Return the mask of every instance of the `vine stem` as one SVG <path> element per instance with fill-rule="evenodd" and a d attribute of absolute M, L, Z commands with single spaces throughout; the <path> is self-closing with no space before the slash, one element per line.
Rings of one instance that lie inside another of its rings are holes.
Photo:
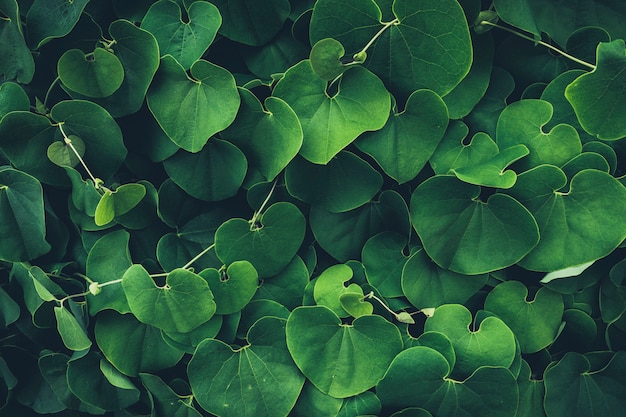
<path fill-rule="evenodd" d="M 274 192 L 276 185 L 276 180 L 275 180 L 267 196 L 260 207 L 254 214 L 251 220 L 249 221 L 253 228 L 256 223 L 258 218 L 262 213 Z"/>
<path fill-rule="evenodd" d="M 208 247 L 202 251 L 189 261 L 181 268 L 183 269 L 187 269 L 193 265 L 193 263 L 203 256 L 215 247 L 215 244 L 213 244 Z"/>
<path fill-rule="evenodd" d="M 361 53 L 366 53 L 367 49 L 372 46 L 375 41 L 390 27 L 394 25 L 400 24 L 400 20 L 396 18 L 396 19 L 393 20 L 389 22 L 383 24 L 383 26 L 372 38 L 364 47 L 358 54 Z"/>
<path fill-rule="evenodd" d="M 65 132 L 63 128 L 63 124 L 61 121 L 58 126 L 64 138 L 64 143 L 67 144 L 74 153 L 79 160 L 81 164 L 94 183 L 95 188 L 97 189 L 101 187 L 100 182 L 92 173 L 79 153 L 72 143 L 71 139 L 68 136 Z"/>
<path fill-rule="evenodd" d="M 480 25 L 485 25 L 498 28 L 508 32 L 516 35 L 524 39 L 537 43 L 562 55 L 567 58 L 588 68 L 592 70 L 596 70 L 596 65 L 594 65 L 585 61 L 575 57 L 547 43 L 540 40 L 535 39 L 510 28 L 485 20 L 480 22 Z"/>
<path fill-rule="evenodd" d="M 43 105 L 43 106 L 47 108 L 47 102 L 53 88 L 57 85 L 60 80 L 60 78 L 58 75 L 52 82 L 47 91 L 44 98 Z"/>

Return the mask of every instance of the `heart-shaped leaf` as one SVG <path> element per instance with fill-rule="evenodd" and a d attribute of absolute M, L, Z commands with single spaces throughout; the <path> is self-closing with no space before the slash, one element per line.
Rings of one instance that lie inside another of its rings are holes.
<path fill-rule="evenodd" d="M 533 249 L 539 240 L 539 232 L 535 220 L 528 210 L 516 200 L 505 194 L 492 194 L 485 203 L 479 200 L 480 187 L 463 183 L 451 176 L 434 176 L 420 184 L 413 193 L 411 199 L 411 219 L 414 227 L 421 239 L 427 254 L 442 268 L 464 274 L 480 274 L 509 266 L 519 261 Z"/>
<path fill-rule="evenodd" d="M 115 217 L 123 215 L 133 208 L 142 200 L 146 193 L 146 188 L 141 184 L 136 183 L 132 184 L 123 184 L 114 191 L 106 190 L 95 210 L 95 221 L 96 225 L 101 226 L 106 225 L 112 221 Z"/>
<path fill-rule="evenodd" d="M 341 151 L 325 165 L 313 164 L 301 158 L 297 158 L 289 164 L 285 172 L 285 180 L 287 189 L 291 195 L 310 204 L 322 207 L 332 212 L 345 212 L 359 207 L 371 200 L 380 191 L 383 181 L 382 176 L 368 163 L 353 153 L 346 151 Z"/>
<path fill-rule="evenodd" d="M 183 67 L 170 54 L 161 58 L 161 64 L 147 94 L 147 102 L 150 110 L 161 127 L 172 141 L 182 148 L 193 153 L 200 151 L 212 135 L 228 127 L 234 120 L 240 104 L 240 99 L 233 75 L 225 69 L 204 60 L 197 60 L 190 68 L 191 79 L 186 73 Z M 178 91 L 173 97 L 170 91 Z"/>
<path fill-rule="evenodd" d="M 221 201 L 236 194 L 245 179 L 248 165 L 245 155 L 234 145 L 221 139 L 213 138 L 198 153 L 191 153 L 181 149 L 174 155 L 164 161 L 164 167 L 173 182 L 190 195 L 198 199 L 208 201 Z M 198 178 L 204 178 L 200 182 Z"/>
<path fill-rule="evenodd" d="M 516 355 L 516 343 L 514 334 L 508 326 L 500 319 L 496 317 L 487 317 L 480 324 L 479 328 L 474 331 L 470 330 L 472 322 L 472 315 L 466 307 L 458 304 L 445 304 L 436 309 L 434 315 L 426 320 L 424 330 L 440 332 L 447 336 L 452 343 L 456 354 L 456 362 L 452 374 L 461 378 L 466 378 L 483 366 L 495 366 L 507 368 L 512 365 Z"/>
<path fill-rule="evenodd" d="M 213 294 L 216 305 L 216 314 L 226 315 L 234 313 L 244 308 L 253 297 L 259 284 L 257 272 L 250 262 L 244 260 L 231 263 L 225 270 L 219 271 L 215 269 L 207 269 L 199 273 L 208 283 Z"/>
<path fill-rule="evenodd" d="M 482 367 L 461 383 L 450 378 L 450 365 L 443 355 L 430 347 L 416 346 L 402 351 L 392 362 L 383 380 L 377 385 L 376 392 L 385 408 L 400 409 L 407 407 L 419 407 L 427 410 L 439 417 L 469 416 L 512 417 L 516 415 L 518 396 L 517 382 L 509 370 L 502 368 Z"/>
<path fill-rule="evenodd" d="M 561 190 L 567 183 L 567 178 L 559 168 L 549 165 L 543 165 L 519 175 L 516 185 L 509 192 L 530 210 L 537 221 L 541 235 L 540 243 L 519 263 L 525 268 L 532 270 L 551 272 L 602 258 L 614 250 L 626 238 L 626 225 L 622 222 L 607 222 L 606 219 L 618 219 L 626 208 L 626 188 L 617 180 L 606 172 L 588 169 L 579 172 L 571 179 L 569 192 L 565 193 Z"/>
<path fill-rule="evenodd" d="M 161 0 L 154 3 L 146 13 L 141 22 L 141 28 L 153 33 L 158 43 L 161 55 L 171 55 L 186 69 L 190 68 L 195 61 L 200 58 L 212 43 L 222 22 L 221 16 L 216 6 L 209 2 L 192 2 L 186 9 L 187 20 L 183 21 L 180 5 L 174 1 L 166 0 Z"/>
<path fill-rule="evenodd" d="M 313 46 L 310 53 L 310 60 L 313 71 L 322 79 L 326 81 L 331 81 L 341 74 L 347 69 L 342 63 L 340 59 L 344 56 L 345 51 L 340 42 L 332 38 L 327 38 L 317 41 Z"/>
<path fill-rule="evenodd" d="M 507 281 L 496 286 L 488 295 L 485 301 L 485 309 L 494 313 L 513 331 L 520 344 L 522 353 L 534 353 L 546 347 L 553 342 L 558 333 L 564 308 L 561 295 L 546 288 L 539 289 L 533 300 L 527 301 L 528 290 L 520 281 Z"/>
<path fill-rule="evenodd" d="M 357 284 L 353 283 L 347 286 L 343 285 L 353 277 L 353 271 L 349 266 L 344 264 L 338 264 L 325 269 L 315 281 L 313 292 L 314 301 L 319 305 L 323 305 L 331 309 L 338 317 L 346 317 L 352 313 L 343 309 L 340 298 L 343 294 L 356 293 L 362 298 L 364 294 L 362 288 Z"/>
<path fill-rule="evenodd" d="M 65 166 L 74 167 L 80 163 L 79 156 L 83 157 L 85 150 L 85 146 L 84 141 L 75 135 L 71 135 L 66 139 L 71 142 L 71 146 L 68 144 L 60 141 L 56 141 L 50 144 L 50 145 L 47 149 L 47 155 L 51 162 L 61 167 Z"/>
<path fill-rule="evenodd" d="M 420 309 L 440 306 L 444 304 L 464 303 L 487 283 L 488 274 L 474 275 L 470 276 L 457 273 L 441 268 L 428 257 L 424 250 L 420 249 L 407 260 L 403 267 L 401 283 L 403 293 L 412 305 Z"/>
<path fill-rule="evenodd" d="M 419 90 L 412 93 L 409 97 L 402 112 L 391 114 L 382 130 L 364 133 L 355 143 L 360 150 L 372 156 L 388 175 L 401 184 L 411 180 L 416 177 L 431 157 L 445 133 L 448 122 L 448 114 L 445 104 L 437 94 L 430 90 Z"/>
<path fill-rule="evenodd" d="M 385 297 L 398 297 L 403 295 L 401 283 L 402 270 L 407 260 L 406 253 L 408 244 L 407 237 L 391 231 L 387 231 L 378 234 L 369 239 L 365 244 L 362 250 L 362 262 L 365 268 L 367 280 L 374 287 Z"/>
<path fill-rule="evenodd" d="M 388 366 L 396 355 L 402 350 L 402 340 L 397 327 L 380 316 L 374 315 L 362 316 L 354 320 L 351 326 L 342 325 L 341 320 L 333 311 L 323 305 L 312 307 L 298 307 L 289 316 L 286 329 L 287 345 L 293 359 L 305 376 L 321 391 L 337 398 L 344 398 L 359 394 L 371 388 L 381 380 Z M 320 363 L 326 365 L 321 368 Z"/>
<path fill-rule="evenodd" d="M 550 121 L 553 112 L 552 105 L 546 101 L 533 99 L 524 99 L 511 104 L 502 111 L 498 120 L 496 132 L 496 141 L 500 149 L 504 149 L 521 144 L 525 145 L 530 152 L 528 156 L 518 163 L 521 171 L 526 170 L 542 164 L 550 164 L 560 166 L 564 164 L 581 152 L 582 146 L 577 130 L 569 125 L 561 124 L 554 127 L 546 134 L 541 128 Z"/>
<path fill-rule="evenodd" d="M 298 117 L 288 104 L 276 97 L 268 97 L 264 102 L 265 109 L 258 98 L 248 90 L 240 87 L 241 105 L 235 121 L 220 136 L 238 146 L 245 154 L 250 164 L 256 168 L 267 181 L 272 181 L 289 163 L 296 156 L 302 144 L 303 133 Z"/>
<path fill-rule="evenodd" d="M 623 117 L 614 112 L 614 109 L 624 107 L 625 103 L 623 87 L 626 82 L 626 75 L 622 72 L 626 62 L 625 45 L 623 40 L 617 39 L 612 42 L 602 42 L 597 45 L 597 66 L 594 71 L 582 75 L 568 85 L 565 91 L 565 96 L 572 106 L 581 125 L 588 133 L 604 140 L 616 140 L 626 136 L 626 123 Z"/>
<path fill-rule="evenodd" d="M 217 255 L 226 265 L 239 260 L 248 260 L 258 272 L 260 278 L 276 275 L 292 260 L 303 241 L 306 227 L 305 218 L 295 205 L 285 202 L 280 202 L 272 205 L 258 218 L 259 224 L 252 224 L 248 221 L 240 218 L 231 219 L 221 225 L 215 233 L 215 250 Z"/>
<path fill-rule="evenodd" d="M 92 342 L 87 335 L 84 327 L 79 323 L 77 319 L 68 309 L 61 306 L 54 306 L 54 312 L 57 322 L 57 329 L 62 339 L 65 346 L 69 349 L 75 351 L 81 351 L 89 348 L 92 344 Z"/>
<path fill-rule="evenodd" d="M 305 379 L 294 364 L 285 342 L 285 320 L 274 317 L 264 317 L 255 323 L 250 329 L 247 335 L 248 346 L 235 350 L 221 340 L 206 339 L 198 346 L 187 368 L 189 380 L 194 397 L 203 408 L 213 414 L 226 417 L 268 417 L 287 416 L 294 405 L 304 384 Z"/>
<path fill-rule="evenodd" d="M 124 69 L 118 58 L 112 53 L 102 48 L 96 48 L 91 55 L 87 56 L 79 49 L 71 49 L 65 52 L 59 59 L 57 66 L 57 70 L 61 81 L 69 89 L 84 96 L 98 98 L 107 97 L 113 94 L 122 84 L 124 77 Z"/>
<path fill-rule="evenodd" d="M 387 27 L 374 44 L 373 49 L 365 63 L 374 73 L 380 76 L 393 94 L 398 98 L 403 100 L 413 91 L 424 88 L 430 89 L 443 96 L 455 87 L 468 73 L 472 60 L 472 48 L 468 27 L 463 10 L 455 0 L 438 1 L 435 5 L 427 0 L 402 0 L 388 1 L 383 4 L 370 0 L 360 2 L 356 14 L 354 4 L 351 0 L 323 0 L 316 2 L 310 24 L 310 35 L 312 44 L 324 38 L 334 38 L 343 44 L 348 54 L 358 53 L 383 27 Z M 382 22 L 383 15 L 390 21 Z"/>
<path fill-rule="evenodd" d="M 366 69 L 358 66 L 346 71 L 337 82 L 337 94 L 329 95 L 326 82 L 317 76 L 313 70 L 309 60 L 304 60 L 287 71 L 274 90 L 274 95 L 282 99 L 290 105 L 296 113 L 302 126 L 304 136 L 300 155 L 311 162 L 318 164 L 326 164 L 338 153 L 364 131 L 381 129 L 387 120 L 390 108 L 390 97 L 381 80 Z"/>
<path fill-rule="evenodd" d="M 126 314 L 122 315 L 113 311 L 105 311 L 97 316 L 95 331 L 96 342 L 104 355 L 119 371 L 126 375 L 134 377 L 138 376 L 140 372 L 154 372 L 174 366 L 182 357 L 184 352 L 170 346 L 164 342 L 160 329 L 138 322 L 132 314 Z"/>
<path fill-rule="evenodd" d="M 340 295 L 339 300 L 343 309 L 350 315 L 355 318 L 363 316 L 372 314 L 374 308 L 372 304 L 364 300 L 364 296 L 357 292 L 346 292 Z"/>
<path fill-rule="evenodd" d="M 42 186 L 37 179 L 23 172 L 7 167 L 1 167 L 0 172 L 0 219 L 0 260 L 14 262 L 27 261 L 38 257 L 48 252 L 52 246 L 45 240 L 46 232 L 46 227 Z"/>
<path fill-rule="evenodd" d="M 122 278 L 122 286 L 131 310 L 140 322 L 153 326 L 166 331 L 179 332 L 189 332 L 210 319 L 215 314 L 216 306 L 206 280 L 190 271 L 183 269 L 177 269 L 167 274 L 165 287 L 158 287 L 142 265 L 132 265 L 124 274 Z"/>

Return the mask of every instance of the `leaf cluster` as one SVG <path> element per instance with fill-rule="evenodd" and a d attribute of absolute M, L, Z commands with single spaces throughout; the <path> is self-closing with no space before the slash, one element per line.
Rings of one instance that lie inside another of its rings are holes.
<path fill-rule="evenodd" d="M 376 416 L 619 416 L 626 405 L 626 263 L 624 256 L 626 197 L 626 88 L 625 5 L 604 1 L 572 2 L 525 0 L 193 0 L 0 0 L 0 415 L 221 417 Z"/>

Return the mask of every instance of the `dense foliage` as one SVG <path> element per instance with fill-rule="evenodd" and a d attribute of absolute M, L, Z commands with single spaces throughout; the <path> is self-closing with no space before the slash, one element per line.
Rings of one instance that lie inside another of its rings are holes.
<path fill-rule="evenodd" d="M 619 416 L 626 406 L 626 264 L 623 242 L 626 235 L 626 47 L 626 3 L 619 1 L 469 0 L 0 0 L 0 415 L 12 416 L 56 415 L 274 417 Z"/>

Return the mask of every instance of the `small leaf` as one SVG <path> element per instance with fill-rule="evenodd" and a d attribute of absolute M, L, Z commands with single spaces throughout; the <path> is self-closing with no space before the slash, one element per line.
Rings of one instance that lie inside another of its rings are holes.
<path fill-rule="evenodd" d="M 207 269 L 198 274 L 206 280 L 213 294 L 216 305 L 216 314 L 222 315 L 231 314 L 239 311 L 247 305 L 254 295 L 259 284 L 258 279 L 258 274 L 250 262 L 245 261 L 236 261 L 227 266 L 226 271 L 218 271 L 214 269 Z"/>
<path fill-rule="evenodd" d="M 93 344 L 85 332 L 84 328 L 80 325 L 75 317 L 64 307 L 54 306 L 54 312 L 57 322 L 57 329 L 62 339 L 65 346 L 69 349 L 75 351 L 81 351 L 89 348 Z"/>
<path fill-rule="evenodd" d="M 325 269 L 315 281 L 313 292 L 313 296 L 317 304 L 325 306 L 331 309 L 338 317 L 346 317 L 351 314 L 342 307 L 343 303 L 340 297 L 345 294 L 351 293 L 355 293 L 363 298 L 363 290 L 356 284 L 351 284 L 346 287 L 344 284 L 352 278 L 353 274 L 352 269 L 348 266 L 344 264 L 338 264 Z"/>
<path fill-rule="evenodd" d="M 92 56 L 88 57 L 79 49 L 72 49 L 67 51 L 60 57 L 57 65 L 57 69 L 61 82 L 67 87 L 77 93 L 84 95 L 88 97 L 99 98 L 107 97 L 113 94 L 122 84 L 124 77 L 124 69 L 118 58 L 112 53 L 102 48 L 96 48 Z"/>
<path fill-rule="evenodd" d="M 113 194 L 112 190 L 105 190 L 105 192 L 100 199 L 95 211 L 95 215 L 94 220 L 96 225 L 103 226 L 108 224 L 114 220 L 115 216 L 115 206 Z"/>
<path fill-rule="evenodd" d="M 531 153 L 525 145 L 520 144 L 512 146 L 501 151 L 489 160 L 484 161 L 477 165 L 471 165 L 451 170 L 454 175 L 461 180 L 468 183 L 488 187 L 506 189 L 510 188 L 515 184 L 517 177 L 515 171 L 506 169 L 509 165 Z"/>
<path fill-rule="evenodd" d="M 339 296 L 339 300 L 343 309 L 354 318 L 372 314 L 374 308 L 372 304 L 364 300 L 364 296 L 357 292 L 345 292 Z"/>
<path fill-rule="evenodd" d="M 85 152 L 85 144 L 77 135 L 71 135 L 68 137 L 74 149 L 64 142 L 58 141 L 51 143 L 47 150 L 47 157 L 55 164 L 62 167 L 65 166 L 74 167 L 80 163 L 80 161 L 76 153 L 82 158 Z"/>
<path fill-rule="evenodd" d="M 326 81 L 331 81 L 341 74 L 347 69 L 342 63 L 340 59 L 344 56 L 345 51 L 340 42 L 332 38 L 327 38 L 317 41 L 313 46 L 310 53 L 311 66 L 314 72 L 322 79 Z"/>

